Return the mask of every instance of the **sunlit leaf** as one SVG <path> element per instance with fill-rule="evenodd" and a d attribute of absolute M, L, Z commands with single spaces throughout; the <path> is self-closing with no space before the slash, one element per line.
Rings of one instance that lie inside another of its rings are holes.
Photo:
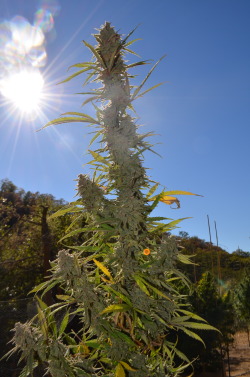
<path fill-rule="evenodd" d="M 97 124 L 99 124 L 99 122 L 95 119 L 87 114 L 78 112 L 68 112 L 61 114 L 64 115 L 73 115 L 80 116 L 80 117 L 88 119 L 90 123 Z"/>
<path fill-rule="evenodd" d="M 95 160 L 103 163 L 109 166 L 109 163 L 105 157 L 104 157 L 98 153 L 94 151 L 90 150 L 89 151 L 89 152 Z"/>
<path fill-rule="evenodd" d="M 83 106 L 90 102 L 101 98 L 100 97 L 99 95 L 97 96 L 93 95 L 93 96 L 87 99 L 83 102 L 81 106 Z"/>
<path fill-rule="evenodd" d="M 125 372 L 123 367 L 119 362 L 115 370 L 115 377 L 126 377 Z"/>
<path fill-rule="evenodd" d="M 162 83 L 159 83 L 153 86 L 145 91 L 141 93 L 137 96 L 133 99 L 137 99 L 143 96 L 149 92 L 150 91 L 164 84 L 164 82 L 160 82 Z"/>
<path fill-rule="evenodd" d="M 106 68 L 106 66 L 103 60 L 100 55 L 99 55 L 94 47 L 85 41 L 83 39 L 83 44 L 84 42 L 85 46 L 89 48 L 99 62 L 102 66 L 104 68 Z"/>
<path fill-rule="evenodd" d="M 166 191 L 161 193 L 162 196 L 169 195 L 188 195 L 201 196 L 202 198 L 202 195 L 197 194 L 186 191 L 180 190 L 173 190 L 169 191 Z"/>
<path fill-rule="evenodd" d="M 134 99 L 140 91 L 141 89 L 144 85 L 154 70 L 160 62 L 165 56 L 165 54 L 163 57 L 159 59 L 151 69 L 145 78 L 142 82 L 137 88 L 134 92 L 132 96 L 131 100 L 135 100 Z"/>
<path fill-rule="evenodd" d="M 130 307 L 126 304 L 114 304 L 112 305 L 111 305 L 104 309 L 100 314 L 100 315 L 113 312 L 123 312 L 128 310 L 129 308 Z"/>
<path fill-rule="evenodd" d="M 96 64 L 93 62 L 85 62 L 83 63 L 77 63 L 70 66 L 69 66 L 68 70 L 74 67 L 78 68 L 87 67 L 92 66 L 90 65 L 94 66 Z"/>
<path fill-rule="evenodd" d="M 166 204 L 170 205 L 174 203 L 178 204 L 177 205 L 177 209 L 178 208 L 180 207 L 180 203 L 178 199 L 174 197 L 170 196 L 161 196 L 160 199 L 160 201 Z"/>
<path fill-rule="evenodd" d="M 146 196 L 147 199 L 149 200 L 149 199 L 154 193 L 157 189 L 159 185 L 159 183 L 157 183 L 151 187 Z"/>
<path fill-rule="evenodd" d="M 65 83 L 69 81 L 75 77 L 83 73 L 84 72 L 88 71 L 88 70 L 92 69 L 92 67 L 88 67 L 86 68 L 81 70 L 77 72 L 76 72 L 68 77 L 62 81 L 57 84 L 60 84 Z"/>
<path fill-rule="evenodd" d="M 129 364 L 123 361 L 120 361 L 120 365 L 121 363 L 123 367 L 126 367 L 124 368 L 130 371 L 137 371 L 137 369 L 132 368 Z"/>
<path fill-rule="evenodd" d="M 96 264 L 98 268 L 100 268 L 101 271 L 112 280 L 112 277 L 110 272 L 102 263 L 97 260 L 93 258 L 94 263 Z"/>
<path fill-rule="evenodd" d="M 53 120 L 44 125 L 41 129 L 37 130 L 39 131 L 52 125 L 55 125 L 68 123 L 72 123 L 76 122 L 79 123 L 83 122 L 84 123 L 88 123 L 99 124 L 99 122 L 95 121 L 91 122 L 89 118 L 79 117 L 62 117 Z"/>
<path fill-rule="evenodd" d="M 72 213 L 81 212 L 83 211 L 83 208 L 78 207 L 74 206 L 70 207 L 63 208 L 61 209 L 49 216 L 49 219 L 54 219 L 54 218 L 62 216 L 68 213 Z"/>

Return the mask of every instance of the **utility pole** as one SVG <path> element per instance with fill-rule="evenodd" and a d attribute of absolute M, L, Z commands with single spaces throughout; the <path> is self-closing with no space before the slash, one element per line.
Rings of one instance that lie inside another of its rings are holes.
<path fill-rule="evenodd" d="M 209 216 L 207 215 L 208 226 L 210 241 L 210 252 L 211 252 L 212 244 L 211 236 L 211 232 L 210 225 Z M 212 252 L 211 255 L 211 259 L 212 267 L 211 265 L 212 269 L 212 274 L 214 269 L 213 262 L 213 257 Z"/>
<path fill-rule="evenodd" d="M 217 259 L 218 271 L 218 275 L 219 289 L 219 293 L 221 293 L 220 290 L 220 282 L 222 278 L 221 273 L 220 257 L 220 252 L 221 251 L 217 250 Z M 216 221 L 214 221 L 215 228 L 216 238 L 216 242 L 218 248 L 218 235 Z"/>
<path fill-rule="evenodd" d="M 211 244 L 212 244 L 211 237 L 210 223 L 209 219 L 209 215 L 207 215 L 208 227 L 209 231 L 210 243 Z"/>

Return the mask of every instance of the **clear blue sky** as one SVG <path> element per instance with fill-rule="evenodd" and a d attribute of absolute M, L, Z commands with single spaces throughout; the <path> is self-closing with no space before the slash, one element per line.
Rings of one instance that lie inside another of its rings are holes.
<path fill-rule="evenodd" d="M 149 175 L 167 188 L 192 191 L 205 197 L 181 197 L 181 209 L 175 210 L 162 204 L 157 211 L 160 215 L 174 218 L 193 217 L 181 223 L 181 230 L 208 240 L 207 214 L 209 214 L 212 227 L 212 241 L 216 243 L 213 223 L 216 219 L 220 245 L 231 252 L 238 247 L 250 252 L 250 180 L 249 176 L 250 148 L 249 110 L 250 106 L 250 43 L 250 1 L 246 0 L 82 0 L 39 1 L 35 0 L 1 0 L 0 17 L 0 34 L 6 29 L 6 22 L 18 15 L 24 17 L 32 26 L 37 10 L 44 10 L 41 17 L 46 16 L 45 9 L 50 10 L 54 16 L 54 27 L 51 18 L 36 18 L 37 23 L 45 21 L 44 31 L 50 27 L 50 31 L 45 33 L 47 61 L 40 70 L 45 78 L 47 97 L 41 110 L 43 115 L 32 121 L 20 116 L 19 110 L 11 111 L 3 96 L 0 97 L 0 179 L 9 178 L 18 186 L 27 190 L 53 194 L 58 199 L 72 200 L 75 193 L 75 179 L 79 173 L 87 173 L 89 168 L 81 166 L 88 161 L 87 153 L 90 129 L 80 123 L 50 127 L 40 132 L 36 132 L 47 120 L 51 120 L 66 111 L 84 111 L 80 108 L 83 97 L 71 94 L 81 91 L 82 76 L 58 87 L 55 83 L 68 76 L 67 67 L 73 64 L 90 59 L 90 54 L 81 41 L 95 42 L 91 34 L 106 21 L 110 21 L 122 33 L 126 34 L 139 24 L 133 38 L 143 38 L 134 45 L 134 50 L 144 59 L 158 60 L 162 55 L 167 54 L 147 84 L 152 85 L 164 80 L 166 84 L 151 92 L 135 104 L 139 117 L 138 123 L 143 125 L 142 132 L 154 130 L 157 135 L 151 141 L 156 144 L 155 149 L 163 158 L 149 153 L 145 154 L 145 166 L 150 168 Z M 149 67 L 138 68 L 135 84 L 141 80 Z M 5 49 L 2 37 L 0 69 L 2 64 L 7 64 L 3 58 Z M 86 106 L 84 112 L 92 112 L 91 106 Z M 24 61 L 28 64 L 27 56 L 23 56 Z M 11 36 L 5 34 L 5 42 Z"/>

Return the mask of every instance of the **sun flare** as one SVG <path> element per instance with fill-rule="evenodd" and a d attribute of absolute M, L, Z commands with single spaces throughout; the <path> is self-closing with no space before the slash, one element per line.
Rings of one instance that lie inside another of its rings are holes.
<path fill-rule="evenodd" d="M 41 73 L 38 71 L 27 70 L 23 70 L 16 73 L 9 75 L 6 79 L 2 79 L 0 88 L 3 96 L 11 102 L 23 113 L 29 114 L 35 112 L 39 110 L 39 105 L 41 101 L 42 97 L 42 92 L 44 84 L 44 80 Z"/>

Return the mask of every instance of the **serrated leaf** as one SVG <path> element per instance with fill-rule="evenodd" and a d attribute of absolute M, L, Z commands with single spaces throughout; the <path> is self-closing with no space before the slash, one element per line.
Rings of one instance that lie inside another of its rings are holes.
<path fill-rule="evenodd" d="M 119 362 L 115 370 L 115 377 L 126 377 L 125 372 L 123 367 Z"/>
<path fill-rule="evenodd" d="M 85 46 L 89 48 L 99 62 L 102 66 L 104 68 L 106 68 L 106 66 L 103 60 L 99 54 L 97 52 L 94 47 L 85 41 L 83 39 L 83 44 L 84 42 Z"/>
<path fill-rule="evenodd" d="M 96 161 L 101 162 L 109 166 L 110 165 L 106 158 L 102 156 L 98 153 L 94 151 L 89 150 L 89 152 Z"/>
<path fill-rule="evenodd" d="M 127 69 L 137 66 L 142 65 L 149 64 L 148 61 L 148 59 L 147 61 L 145 60 L 146 61 L 141 61 L 130 64 L 126 66 Z"/>
<path fill-rule="evenodd" d="M 117 331 L 113 330 L 112 332 L 112 336 L 114 336 L 116 338 L 120 339 L 124 341 L 130 345 L 135 346 L 135 344 L 131 338 L 127 335 L 124 333 L 120 331 Z"/>
<path fill-rule="evenodd" d="M 190 361 L 186 356 L 186 355 L 179 350 L 180 349 L 175 348 L 175 352 L 178 357 L 183 360 L 189 363 Z"/>
<path fill-rule="evenodd" d="M 169 218 L 163 217 L 148 217 L 147 220 L 149 221 L 156 222 L 164 220 L 171 220 Z"/>
<path fill-rule="evenodd" d="M 159 183 L 157 183 L 151 187 L 146 196 L 147 199 L 149 199 L 154 193 L 157 189 L 159 185 Z"/>
<path fill-rule="evenodd" d="M 40 302 L 38 306 L 37 304 L 37 315 L 38 317 L 41 330 L 41 331 L 45 338 L 47 338 L 48 334 L 48 326 L 45 315 L 43 311 L 40 306 Z"/>
<path fill-rule="evenodd" d="M 151 296 L 149 291 L 148 290 L 146 286 L 142 281 L 140 277 L 136 276 L 134 276 L 134 278 L 137 284 L 141 289 L 141 290 L 149 296 Z"/>
<path fill-rule="evenodd" d="M 89 73 L 86 78 L 82 86 L 83 86 L 83 87 L 89 83 L 91 78 L 96 74 L 96 71 Z"/>
<path fill-rule="evenodd" d="M 145 78 L 142 82 L 137 88 L 134 92 L 132 96 L 131 100 L 135 100 L 134 99 L 148 79 L 156 67 L 165 56 L 165 54 L 163 57 L 159 59 L 151 69 Z"/>
<path fill-rule="evenodd" d="M 125 51 L 130 53 L 140 58 L 140 55 L 136 53 L 132 50 L 125 47 L 124 50 Z"/>
<path fill-rule="evenodd" d="M 68 112 L 61 114 L 64 115 L 73 115 L 82 117 L 88 119 L 90 123 L 99 124 L 99 122 L 95 119 L 87 114 L 78 112 Z"/>
<path fill-rule="evenodd" d="M 124 365 L 125 369 L 126 369 L 130 371 L 137 371 L 137 369 L 132 368 L 129 364 L 123 361 L 120 361 L 120 365 L 121 363 L 123 367 Z"/>
<path fill-rule="evenodd" d="M 98 96 L 93 96 L 87 99 L 83 102 L 81 106 L 83 106 L 92 101 L 100 98 L 99 94 Z"/>
<path fill-rule="evenodd" d="M 142 38 L 137 38 L 129 42 L 124 45 L 124 48 L 126 48 L 131 45 L 137 41 L 142 40 Z"/>
<path fill-rule="evenodd" d="M 156 293 L 160 296 L 163 297 L 169 301 L 172 301 L 168 296 L 152 285 L 147 281 L 145 279 L 141 279 L 143 283 L 153 290 Z"/>
<path fill-rule="evenodd" d="M 143 96 L 149 92 L 150 91 L 164 84 L 166 82 L 162 82 L 160 83 L 159 83 L 151 87 L 145 91 L 141 93 L 133 99 L 135 99 L 135 100 Z"/>
<path fill-rule="evenodd" d="M 166 230 L 167 228 L 171 229 L 175 228 L 177 224 L 178 224 L 182 221 L 186 219 L 190 219 L 192 217 L 185 217 L 187 218 L 183 218 L 171 221 L 170 223 L 166 224 L 167 225 Z"/>
<path fill-rule="evenodd" d="M 110 305 L 103 310 L 100 314 L 100 315 L 113 312 L 123 312 L 128 310 L 129 308 L 130 307 L 126 304 L 112 304 L 114 305 Z"/>
<path fill-rule="evenodd" d="M 28 294 L 34 293 L 39 291 L 40 290 L 41 290 L 48 285 L 48 284 L 47 280 L 46 282 L 43 282 L 38 285 L 31 290 Z"/>
<path fill-rule="evenodd" d="M 189 259 L 195 256 L 193 255 L 187 255 L 183 254 L 179 253 L 181 254 L 177 254 L 177 259 L 178 257 L 179 261 L 185 264 L 194 264 L 192 265 L 196 264 L 191 260 Z"/>
<path fill-rule="evenodd" d="M 188 195 L 201 196 L 202 198 L 202 195 L 189 192 L 181 190 L 172 190 L 170 191 L 166 191 L 161 193 L 160 195 L 164 195 L 162 196 L 169 195 Z"/>
<path fill-rule="evenodd" d="M 111 279 L 109 280 L 113 280 L 113 279 L 110 272 L 102 263 L 97 260 L 93 258 L 94 263 L 95 263 L 100 270 L 107 276 Z"/>
<path fill-rule="evenodd" d="M 132 307 L 133 305 L 131 301 L 130 301 L 128 297 L 127 297 L 123 294 L 117 291 L 110 287 L 105 286 L 102 288 L 106 290 L 106 291 L 114 293 L 114 294 L 125 302 L 130 306 Z"/>
<path fill-rule="evenodd" d="M 114 280 L 109 280 L 105 278 L 102 276 L 101 275 L 101 280 L 109 284 L 114 284 L 115 283 Z"/>
<path fill-rule="evenodd" d="M 63 333 L 67 326 L 69 321 L 69 313 L 66 313 L 60 325 L 59 332 L 59 337 L 62 333 L 63 335 Z"/>
<path fill-rule="evenodd" d="M 206 320 L 196 314 L 186 310 L 182 309 L 177 309 L 177 313 L 178 312 L 188 315 L 191 318 L 199 320 L 204 322 L 208 322 Z"/>
<path fill-rule="evenodd" d="M 68 77 L 62 81 L 58 83 L 58 85 L 64 83 L 68 82 L 69 81 L 75 77 L 83 73 L 84 72 L 88 71 L 88 70 L 92 69 L 92 67 L 88 67 L 86 68 L 81 70 L 77 72 L 76 72 Z"/>
<path fill-rule="evenodd" d="M 184 323 L 185 327 L 191 328 L 199 330 L 211 330 L 220 332 L 219 331 L 219 330 L 212 326 L 206 323 L 190 322 L 185 321 Z"/>
<path fill-rule="evenodd" d="M 126 46 L 126 42 L 128 39 L 135 31 L 138 27 L 140 25 L 138 25 L 133 29 L 132 30 L 132 31 L 128 33 L 128 34 L 121 43 L 123 47 Z"/>
<path fill-rule="evenodd" d="M 170 205 L 174 203 L 178 204 L 177 205 L 177 209 L 178 208 L 180 207 L 180 203 L 178 199 L 174 197 L 170 196 L 164 196 L 160 198 L 160 201 L 166 204 Z"/>
<path fill-rule="evenodd" d="M 74 67 L 78 68 L 92 66 L 90 65 L 94 66 L 96 64 L 93 62 L 86 62 L 84 63 L 77 63 L 73 65 L 71 65 L 68 69 L 68 70 Z"/>
<path fill-rule="evenodd" d="M 79 228 L 81 229 L 77 229 L 73 231 L 72 231 L 64 236 L 58 241 L 61 242 L 61 241 L 73 236 L 80 233 L 84 231 L 86 231 L 86 230 Z"/>
<path fill-rule="evenodd" d="M 80 122 L 87 123 L 91 123 L 96 124 L 96 122 L 89 122 L 91 121 L 87 118 L 75 117 L 61 117 L 63 118 L 58 118 L 51 121 L 46 124 L 40 129 L 37 131 L 41 131 L 43 129 L 48 127 L 52 125 L 55 125 L 69 123 L 75 123 L 73 122 L 82 123 Z"/>
<path fill-rule="evenodd" d="M 59 217 L 65 214 L 70 212 L 73 213 L 79 212 L 83 211 L 83 208 L 78 207 L 74 206 L 70 207 L 61 209 L 49 216 L 49 219 L 53 219 L 57 217 Z"/>
<path fill-rule="evenodd" d="M 71 297 L 73 296 L 65 295 L 56 295 L 57 299 L 64 301 L 66 301 L 71 302 L 69 303 L 75 302 L 75 298 Z"/>
<path fill-rule="evenodd" d="M 47 304 L 43 301 L 37 296 L 36 297 L 36 298 L 39 304 L 39 306 L 42 310 L 46 310 L 48 308 Z"/>
<path fill-rule="evenodd" d="M 182 327 L 181 330 L 189 336 L 201 342 L 205 347 L 205 344 L 201 337 L 192 331 L 187 329 L 188 328 Z"/>
<path fill-rule="evenodd" d="M 95 133 L 94 137 L 91 139 L 89 145 L 91 146 L 96 139 L 103 133 L 102 129 L 101 131 Z"/>

